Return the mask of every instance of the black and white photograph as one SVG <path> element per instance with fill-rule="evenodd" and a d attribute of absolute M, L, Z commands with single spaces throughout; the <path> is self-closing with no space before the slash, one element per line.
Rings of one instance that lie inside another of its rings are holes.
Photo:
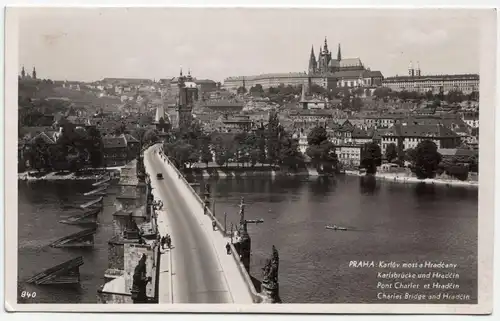
<path fill-rule="evenodd" d="M 488 314 L 492 310 L 494 129 L 496 48 L 496 13 L 495 9 L 191 8 L 10 7 L 6 11 L 6 147 L 6 299 L 12 311 L 80 311 L 360 313 L 367 312 Z"/>

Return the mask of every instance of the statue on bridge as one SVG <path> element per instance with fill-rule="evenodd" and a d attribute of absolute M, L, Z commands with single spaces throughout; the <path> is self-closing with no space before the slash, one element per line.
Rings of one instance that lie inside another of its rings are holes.
<path fill-rule="evenodd" d="M 267 259 L 266 263 L 263 269 L 263 278 L 262 283 L 263 293 L 270 299 L 272 303 L 280 303 L 281 301 L 279 294 L 279 283 L 278 279 L 279 265 L 279 255 L 277 250 L 273 244 L 272 251 L 272 255 L 270 259 Z"/>
<path fill-rule="evenodd" d="M 133 276 L 133 283 L 131 291 L 131 296 L 134 304 L 141 303 L 147 303 L 148 301 L 146 292 L 146 288 L 147 284 L 151 281 L 151 277 L 146 277 L 146 261 L 147 257 L 144 253 L 135 268 Z"/>
<path fill-rule="evenodd" d="M 279 259 L 279 254 L 277 250 L 273 244 L 272 251 L 272 255 L 270 259 L 267 259 L 266 263 L 263 269 L 263 283 L 265 283 L 272 286 L 272 285 L 276 285 L 277 287 L 278 281 Z"/>

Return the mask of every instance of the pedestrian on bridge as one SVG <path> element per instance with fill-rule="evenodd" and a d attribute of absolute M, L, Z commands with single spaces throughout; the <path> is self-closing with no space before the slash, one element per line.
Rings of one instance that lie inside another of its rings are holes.
<path fill-rule="evenodd" d="M 216 221 L 214 217 L 212 220 L 212 225 L 214 232 L 216 229 Z"/>
<path fill-rule="evenodd" d="M 161 242 L 161 248 L 164 249 L 166 241 L 166 237 L 164 236 L 162 236 L 161 239 L 160 244 Z"/>
<path fill-rule="evenodd" d="M 167 246 L 170 250 L 171 246 L 171 238 L 169 234 L 167 234 L 166 239 Z"/>
<path fill-rule="evenodd" d="M 229 256 L 231 253 L 231 248 L 229 242 L 227 242 L 226 247 L 226 251 Z"/>

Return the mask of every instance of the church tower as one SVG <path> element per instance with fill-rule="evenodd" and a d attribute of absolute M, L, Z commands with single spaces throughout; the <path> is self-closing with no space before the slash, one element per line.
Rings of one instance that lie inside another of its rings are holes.
<path fill-rule="evenodd" d="M 415 72 L 414 70 L 412 61 L 411 60 L 408 68 L 408 74 L 410 77 L 414 77 L 415 76 Z"/>
<path fill-rule="evenodd" d="M 312 45 L 311 50 L 309 62 L 309 73 L 312 74 L 316 73 L 317 66 L 317 62 L 315 56 L 313 48 L 313 46 Z"/>
<path fill-rule="evenodd" d="M 23 80 L 26 76 L 26 74 L 24 66 L 23 65 L 21 73 L 21 77 Z"/>
<path fill-rule="evenodd" d="M 418 77 L 422 76 L 421 75 L 421 72 L 418 60 L 417 62 L 416 75 Z"/>
<path fill-rule="evenodd" d="M 33 79 L 37 79 L 37 75 L 35 67 L 33 67 L 32 76 Z"/>
<path fill-rule="evenodd" d="M 341 53 L 341 46 L 339 42 L 338 47 L 337 58 L 337 62 L 338 61 L 340 62 L 342 58 Z"/>
<path fill-rule="evenodd" d="M 182 69 L 181 67 L 179 78 L 178 76 L 178 83 L 179 91 L 176 109 L 177 115 L 177 126 L 181 131 L 188 130 L 191 125 L 193 117 L 192 116 L 192 109 L 193 111 L 195 97 L 197 93 L 197 89 L 194 83 L 187 80 L 192 79 L 189 70 L 188 77 L 183 76 Z"/>

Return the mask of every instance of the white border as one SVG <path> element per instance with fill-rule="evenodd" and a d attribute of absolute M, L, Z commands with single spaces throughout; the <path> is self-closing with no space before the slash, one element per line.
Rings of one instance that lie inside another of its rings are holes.
<path fill-rule="evenodd" d="M 18 311 L 33 311 L 132 312 L 251 312 L 278 313 L 443 313 L 478 314 L 491 312 L 492 303 L 492 284 L 493 272 L 492 268 L 493 246 L 493 203 L 494 149 L 490 148 L 494 135 L 494 118 L 496 71 L 496 14 L 490 14 L 483 19 L 482 34 L 480 81 L 481 113 L 480 120 L 481 126 L 480 153 L 481 163 L 479 195 L 479 247 L 478 272 L 479 276 L 478 293 L 479 305 L 436 305 L 378 304 L 293 304 L 271 305 L 167 305 L 154 305 L 150 306 L 130 305 L 68 304 L 61 305 L 53 304 L 35 304 L 31 305 L 12 303 L 17 301 L 17 277 L 5 277 L 7 309 Z M 10 12 L 6 17 L 5 42 L 6 46 L 5 57 L 5 151 L 15 151 L 17 146 L 17 52 L 17 17 Z M 5 215 L 5 256 L 10 259 L 5 267 L 6 276 L 17 276 L 17 233 L 17 215 Z M 4 153 L 6 166 L 5 170 L 6 188 L 5 194 L 6 206 L 6 213 L 17 213 L 17 197 L 16 152 Z"/>

